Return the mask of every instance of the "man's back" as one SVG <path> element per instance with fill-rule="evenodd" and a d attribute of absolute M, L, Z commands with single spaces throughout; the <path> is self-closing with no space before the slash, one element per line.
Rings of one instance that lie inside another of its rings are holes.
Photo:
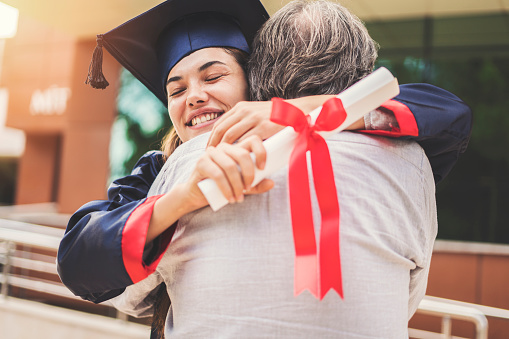
<path fill-rule="evenodd" d="M 328 139 L 341 212 L 341 256 L 344 290 L 344 301 L 332 291 L 320 302 L 306 291 L 297 297 L 293 296 L 293 277 L 294 249 L 288 199 L 287 168 L 272 176 L 276 186 L 266 194 L 247 197 L 244 203 L 228 205 L 216 213 L 206 207 L 181 219 L 171 243 L 157 270 L 157 274 L 165 281 L 172 304 L 166 330 L 167 338 L 201 338 L 205 337 L 238 338 L 282 337 L 293 338 L 344 338 L 373 337 L 400 338 L 407 337 L 407 320 L 424 294 L 432 246 L 437 231 L 433 176 L 427 159 L 421 148 L 415 143 L 345 132 Z M 149 194 L 162 194 L 169 186 L 186 179 L 194 163 L 205 147 L 207 136 L 202 136 L 180 146 L 164 167 Z M 313 196 L 316 235 L 319 231 L 319 217 L 316 202 Z M 125 296 L 136 295 L 136 287 L 129 287 Z"/>

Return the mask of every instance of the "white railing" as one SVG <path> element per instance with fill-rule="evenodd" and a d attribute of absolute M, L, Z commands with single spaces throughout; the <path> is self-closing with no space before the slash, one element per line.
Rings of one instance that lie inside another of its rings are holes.
<path fill-rule="evenodd" d="M 56 255 L 59 244 L 64 232 L 61 228 L 48 227 L 22 222 L 0 219 L 0 338 L 14 338 L 64 339 L 71 337 L 106 339 L 141 339 L 150 337 L 150 327 L 129 321 L 126 314 L 116 311 L 109 302 L 94 305 L 73 295 L 59 280 L 56 268 Z M 24 300 L 20 298 L 9 296 L 18 294 L 25 293 L 32 299 L 42 300 L 47 303 Z M 70 299 L 73 308 L 80 308 L 86 312 L 48 305 L 52 304 L 69 305 Z M 92 313 L 109 314 L 116 316 L 115 318 L 98 315 Z M 28 322 L 32 326 L 25 326 Z"/>
<path fill-rule="evenodd" d="M 43 226 L 10 220 L 0 219 L 0 264 L 2 268 L 0 275 L 1 293 L 0 298 L 7 298 L 9 286 L 13 286 L 82 301 L 73 295 L 62 283 L 12 273 L 13 269 L 41 272 L 57 275 L 55 260 L 56 253 L 63 233 L 62 229 Z M 442 333 L 434 333 L 422 330 L 409 329 L 410 337 L 415 338 L 457 338 L 451 336 L 451 320 L 456 319 L 469 321 L 475 324 L 476 330 L 476 338 L 483 339 L 488 338 L 488 324 L 487 317 L 495 317 L 509 320 L 509 310 L 491 307 L 429 296 L 425 296 L 418 308 L 417 313 L 442 317 Z M 35 253 L 23 250 L 22 247 L 34 248 L 53 251 L 53 255 Z M 117 312 L 117 318 L 126 320 L 127 316 L 121 312 Z M 106 302 L 102 304 L 111 305 Z"/>
<path fill-rule="evenodd" d="M 426 296 L 421 302 L 417 311 L 417 313 L 428 315 L 437 316 L 442 318 L 441 338 L 447 339 L 452 337 L 451 333 L 452 331 L 452 324 L 451 320 L 455 319 L 473 322 L 475 324 L 476 332 L 476 339 L 488 339 L 488 322 L 484 313 L 470 306 L 464 305 L 451 304 L 448 299 L 435 298 Z"/>
<path fill-rule="evenodd" d="M 452 327 L 452 319 L 464 320 L 471 322 L 475 325 L 476 333 L 476 338 L 483 339 L 488 338 L 488 321 L 487 317 L 509 320 L 509 310 L 492 307 L 448 299 L 429 296 L 425 296 L 418 308 L 417 313 L 441 317 L 442 319 L 442 328 L 441 332 L 437 338 L 442 338 L 447 339 L 452 338 L 456 338 L 451 335 Z M 423 331 L 415 330 L 410 330 L 417 334 L 414 337 L 419 338 L 418 333 Z M 426 335 L 425 338 L 431 338 L 431 335 Z"/>
<path fill-rule="evenodd" d="M 7 298 L 10 288 L 15 287 L 47 294 L 53 296 L 62 297 L 89 304 L 80 298 L 75 296 L 59 281 L 56 266 L 56 255 L 60 241 L 64 233 L 63 229 L 32 224 L 12 220 L 0 219 L 0 264 L 2 268 L 0 272 L 0 298 Z M 127 320 L 127 315 L 115 310 L 117 319 Z M 110 303 L 106 301 L 97 307 L 107 306 L 112 307 Z M 38 276 L 34 277 L 32 273 Z"/>

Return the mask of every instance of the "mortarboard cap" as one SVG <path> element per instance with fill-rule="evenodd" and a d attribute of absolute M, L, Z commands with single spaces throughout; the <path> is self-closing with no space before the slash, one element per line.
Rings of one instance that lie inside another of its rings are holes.
<path fill-rule="evenodd" d="M 249 53 L 249 48 L 256 33 L 269 16 L 259 0 L 168 0 L 106 33 L 97 36 L 97 44 L 90 67 L 86 82 L 95 88 L 104 89 L 109 85 L 102 73 L 102 47 L 106 48 L 111 55 L 137 78 L 166 105 L 167 101 L 166 88 L 165 84 L 168 73 L 175 64 L 186 56 L 199 49 L 210 47 L 233 47 Z"/>

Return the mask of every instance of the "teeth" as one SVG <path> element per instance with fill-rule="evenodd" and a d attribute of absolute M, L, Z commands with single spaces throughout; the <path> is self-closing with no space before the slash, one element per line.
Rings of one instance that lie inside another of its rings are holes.
<path fill-rule="evenodd" d="M 194 117 L 191 121 L 191 126 L 195 126 L 201 123 L 205 123 L 204 122 L 216 119 L 219 115 L 218 113 L 208 113 L 198 117 Z"/>

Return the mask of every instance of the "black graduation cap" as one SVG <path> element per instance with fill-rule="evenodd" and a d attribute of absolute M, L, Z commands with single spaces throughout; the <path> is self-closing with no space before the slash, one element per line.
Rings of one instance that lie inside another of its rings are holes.
<path fill-rule="evenodd" d="M 169 72 L 176 63 L 186 56 L 197 50 L 208 47 L 232 47 L 248 52 L 251 44 L 257 31 L 269 17 L 265 9 L 259 0 L 168 0 L 106 33 L 97 36 L 97 44 L 90 67 L 86 83 L 95 88 L 104 89 L 109 85 L 102 73 L 102 47 L 104 46 L 113 57 L 139 80 L 166 105 L 167 101 L 166 88 L 166 79 Z"/>

